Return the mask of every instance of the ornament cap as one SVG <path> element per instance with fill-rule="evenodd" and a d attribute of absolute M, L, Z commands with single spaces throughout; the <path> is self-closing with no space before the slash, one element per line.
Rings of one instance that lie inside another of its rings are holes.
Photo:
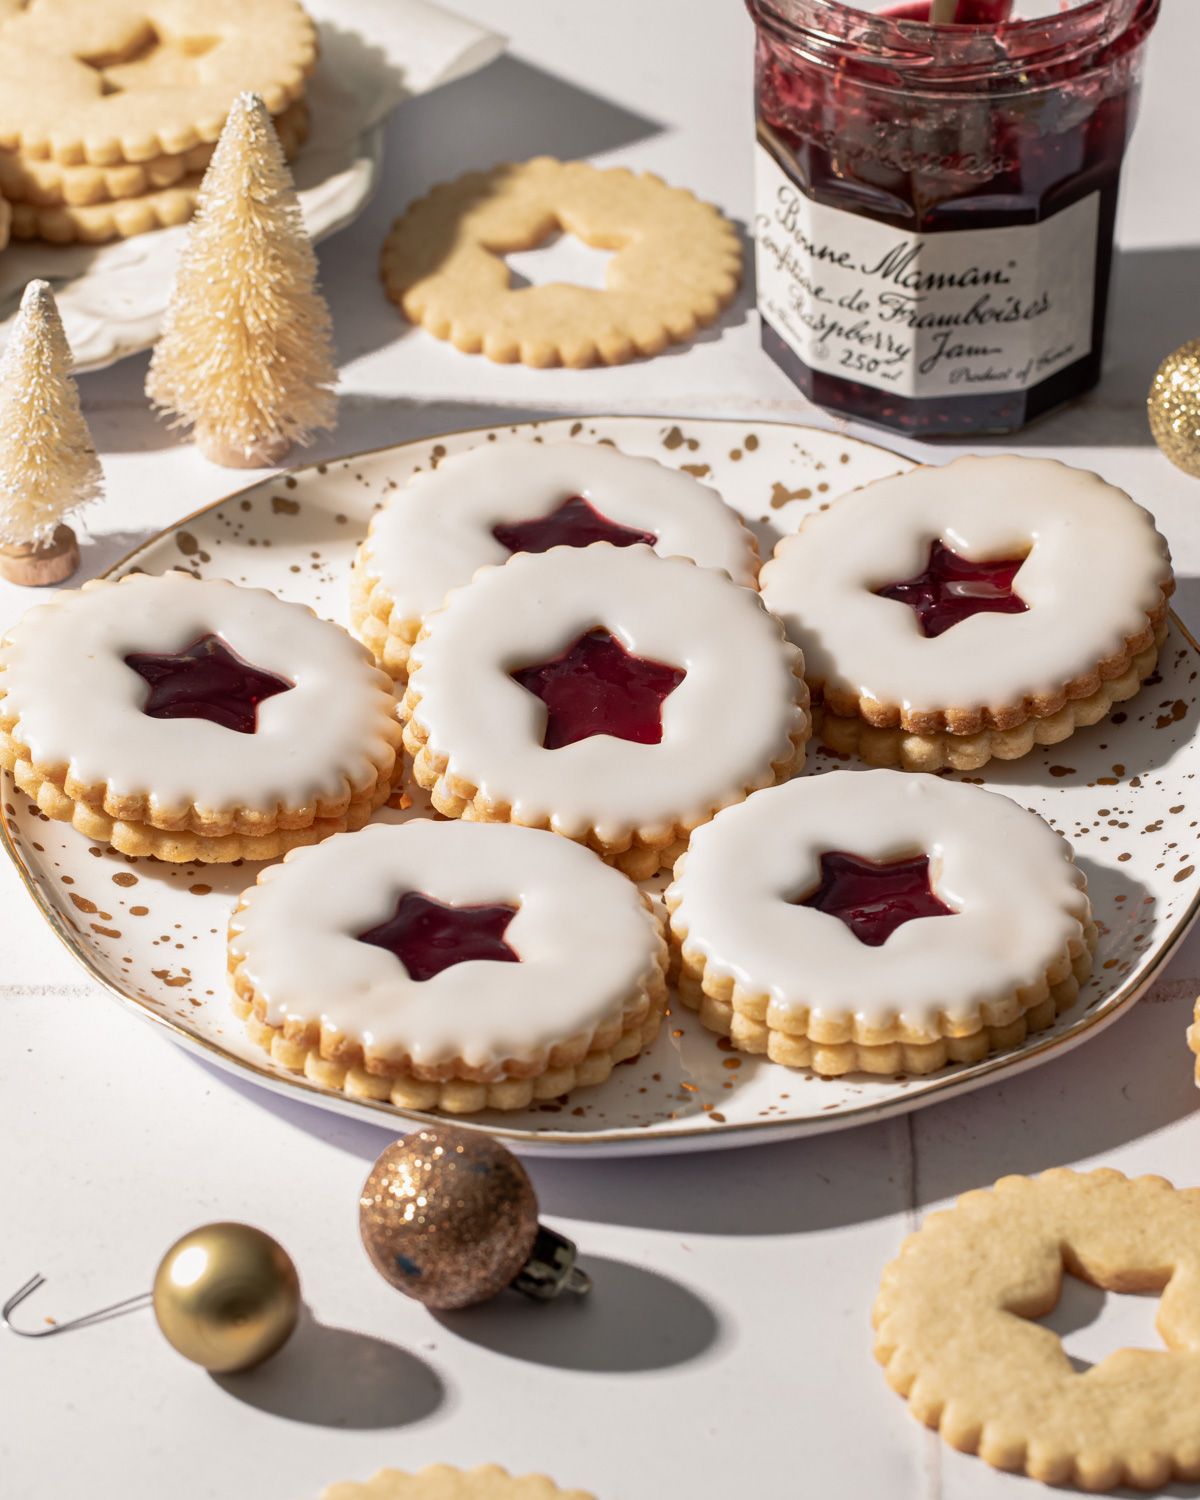
<path fill-rule="evenodd" d="M 574 1242 L 547 1226 L 539 1224 L 532 1252 L 511 1284 L 513 1288 L 537 1300 L 554 1300 L 565 1290 L 578 1295 L 585 1295 L 592 1290 L 592 1279 L 576 1264 L 577 1248 Z"/>

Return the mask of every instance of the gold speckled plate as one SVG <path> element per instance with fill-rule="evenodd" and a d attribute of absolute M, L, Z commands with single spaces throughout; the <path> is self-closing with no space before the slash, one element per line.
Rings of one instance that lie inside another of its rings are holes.
<path fill-rule="evenodd" d="M 1038 811 L 1073 840 L 1103 929 L 1095 974 L 1074 1008 L 1018 1050 L 923 1077 L 821 1079 L 725 1051 L 677 1004 L 655 1049 L 595 1088 L 580 1090 L 565 1103 L 472 1118 L 523 1151 L 610 1154 L 712 1148 L 831 1130 L 931 1103 L 1059 1055 L 1118 1017 L 1149 984 L 1197 913 L 1200 748 L 1194 738 L 1200 649 L 1175 619 L 1157 673 L 1121 712 L 1059 745 L 1010 763 L 992 762 L 982 783 Z M 461 432 L 297 471 L 253 486 L 194 515 L 145 544 L 112 571 L 176 569 L 270 588 L 345 623 L 348 568 L 371 513 L 414 473 L 453 452 L 522 432 L 554 440 L 602 441 L 676 465 L 715 485 L 756 529 L 764 555 L 814 507 L 911 464 L 885 450 L 826 431 L 778 424 L 611 417 Z M 280 1068 L 247 1040 L 227 1004 L 223 931 L 238 892 L 255 879 L 256 866 L 179 866 L 119 855 L 42 816 L 5 776 L 0 834 L 43 915 L 90 974 L 126 1003 L 213 1062 L 317 1106 L 398 1126 L 423 1117 L 323 1089 Z M 429 815 L 425 794 L 411 788 L 415 806 L 385 819 Z M 808 775 L 837 763 L 818 751 L 810 754 Z"/>

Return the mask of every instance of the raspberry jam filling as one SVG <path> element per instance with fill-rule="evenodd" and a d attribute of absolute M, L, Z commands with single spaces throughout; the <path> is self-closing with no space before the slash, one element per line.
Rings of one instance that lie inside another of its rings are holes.
<path fill-rule="evenodd" d="M 548 717 L 542 746 L 553 750 L 596 735 L 608 735 L 637 743 L 658 744 L 662 738 L 662 703 L 686 677 L 686 671 L 628 653 L 607 630 L 597 629 L 580 636 L 568 650 L 555 659 L 509 673 L 515 681 L 545 702 Z"/>
<path fill-rule="evenodd" d="M 504 933 L 519 908 L 505 904 L 458 906 L 444 904 L 418 892 L 407 892 L 400 898 L 394 915 L 388 921 L 357 935 L 357 940 L 392 952 L 414 981 L 422 982 L 459 963 L 469 961 L 520 962 L 519 956 L 504 940 Z"/>
<path fill-rule="evenodd" d="M 150 690 L 141 712 L 159 719 L 201 718 L 242 734 L 256 733 L 258 704 L 274 695 L 291 690 L 295 684 L 282 677 L 254 667 L 235 654 L 218 635 L 206 635 L 178 653 L 137 653 L 126 656 L 124 661 L 148 683 Z"/>
<path fill-rule="evenodd" d="M 924 637 L 935 637 L 971 616 L 980 612 L 1011 614 L 1024 613 L 1029 607 L 1012 589 L 1013 580 L 1025 557 L 974 562 L 959 556 L 938 539 L 931 546 L 927 570 L 912 578 L 892 583 L 873 591 L 877 596 L 905 603 L 916 612 Z"/>
<path fill-rule="evenodd" d="M 929 858 L 924 855 L 881 864 L 845 852 L 835 851 L 821 854 L 821 883 L 813 893 L 794 904 L 815 909 L 841 919 L 860 942 L 873 947 L 882 945 L 900 925 L 917 918 L 956 914 L 934 894 L 929 877 Z"/>
<path fill-rule="evenodd" d="M 541 553 L 560 545 L 583 548 L 601 540 L 621 548 L 641 543 L 653 546 L 658 541 L 655 534 L 626 527 L 611 520 L 598 511 L 583 496 L 573 496 L 547 515 L 509 524 L 501 524 L 493 527 L 493 535 L 511 553 Z"/>

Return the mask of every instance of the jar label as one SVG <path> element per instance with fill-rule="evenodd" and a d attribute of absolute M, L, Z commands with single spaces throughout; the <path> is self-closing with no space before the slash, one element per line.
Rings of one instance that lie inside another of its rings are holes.
<path fill-rule="evenodd" d="M 758 304 L 761 315 L 809 368 L 905 396 L 921 398 L 1015 391 L 1033 387 L 1091 352 L 1100 195 L 1097 191 L 1040 223 L 920 235 L 810 200 L 761 143 L 757 147 L 755 230 Z"/>

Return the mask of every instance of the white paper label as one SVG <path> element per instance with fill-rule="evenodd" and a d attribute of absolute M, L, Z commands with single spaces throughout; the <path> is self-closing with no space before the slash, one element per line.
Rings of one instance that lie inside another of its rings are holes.
<path fill-rule="evenodd" d="M 1034 225 L 916 235 L 863 216 L 819 204 L 807 198 L 760 143 L 757 147 L 755 236 L 759 311 L 808 368 L 917 398 L 1017 391 L 1033 386 L 1091 352 L 1099 192 Z"/>

